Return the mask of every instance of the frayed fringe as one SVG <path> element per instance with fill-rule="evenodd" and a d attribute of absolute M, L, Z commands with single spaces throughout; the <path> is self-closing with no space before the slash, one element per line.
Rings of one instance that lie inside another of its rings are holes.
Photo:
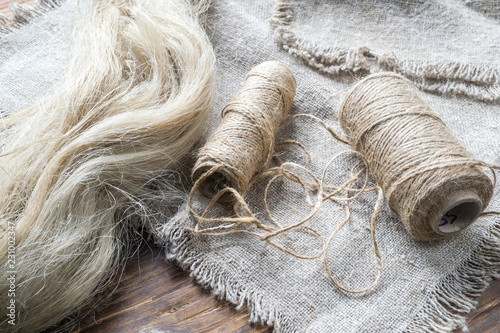
<path fill-rule="evenodd" d="M 64 0 L 38 0 L 32 5 L 20 4 L 13 2 L 8 5 L 11 12 L 11 16 L 10 18 L 0 13 L 0 38 L 1 38 L 29 23 L 34 19 L 43 15 L 43 14 L 60 6 Z"/>
<path fill-rule="evenodd" d="M 192 244 L 191 234 L 182 226 L 180 222 L 189 219 L 189 213 L 186 207 L 182 207 L 179 212 L 168 224 L 156 227 L 154 232 L 157 244 L 166 249 L 166 259 L 176 261 L 182 269 L 189 270 L 196 280 L 202 287 L 210 289 L 213 295 L 222 300 L 226 300 L 236 305 L 236 309 L 240 310 L 246 303 L 250 317 L 249 322 L 266 326 L 274 327 L 275 332 L 291 332 L 289 333 L 301 332 L 298 328 L 301 324 L 296 320 L 284 315 L 277 304 L 263 295 L 249 290 L 246 286 L 236 281 L 222 268 L 204 259 L 202 255 L 191 252 Z"/>
<path fill-rule="evenodd" d="M 361 47 L 349 49 L 333 48 L 326 48 L 314 42 L 297 37 L 291 27 L 294 17 L 294 8 L 289 0 L 279 0 L 270 20 L 270 24 L 274 31 L 275 42 L 290 54 L 302 60 L 311 67 L 323 73 L 336 76 L 345 73 L 371 73 L 383 71 L 391 71 L 399 73 L 409 79 L 422 90 L 434 93 L 464 95 L 482 101 L 493 101 L 500 100 L 500 68 L 492 65 L 482 64 L 467 64 L 456 62 L 448 62 L 430 63 L 414 61 L 399 61 L 394 54 L 377 54 L 366 47 Z"/>
<path fill-rule="evenodd" d="M 488 286 L 492 279 L 500 278 L 500 221 L 490 228 L 488 233 L 468 259 L 454 272 L 443 278 L 440 284 L 431 292 L 427 301 L 409 324 L 403 331 L 408 333 L 427 332 L 451 332 L 458 327 L 464 327 L 466 322 L 465 315 L 474 309 L 477 304 L 477 299 Z M 233 279 L 221 268 L 208 261 L 200 254 L 196 254 L 191 251 L 192 242 L 190 234 L 182 227 L 180 222 L 190 218 L 186 209 L 181 208 L 180 212 L 166 225 L 156 226 L 156 243 L 166 249 L 166 259 L 178 262 L 182 269 L 191 271 L 191 275 L 195 277 L 197 282 L 205 288 L 211 289 L 213 295 L 237 305 L 237 309 L 241 308 L 246 302 L 250 316 L 250 322 L 273 327 L 276 332 L 299 332 L 300 323 L 294 319 L 286 316 L 273 301 L 256 292 L 251 291 L 246 287 Z"/>
<path fill-rule="evenodd" d="M 489 285 L 489 281 L 500 277 L 500 223 L 494 225 L 490 229 L 487 237 L 483 239 L 477 248 L 471 255 L 467 261 L 454 272 L 445 277 L 433 292 L 431 293 L 430 298 L 417 314 L 414 319 L 408 326 L 405 332 L 409 333 L 424 332 L 451 332 L 458 327 L 464 327 L 466 322 L 465 315 L 475 308 L 477 304 L 477 299 L 481 294 Z"/>

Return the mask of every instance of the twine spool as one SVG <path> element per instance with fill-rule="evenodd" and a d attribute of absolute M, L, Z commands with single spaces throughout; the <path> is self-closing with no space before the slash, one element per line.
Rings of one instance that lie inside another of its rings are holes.
<path fill-rule="evenodd" d="M 415 88 L 400 75 L 389 73 L 379 73 L 365 78 L 349 91 L 341 107 L 339 115 L 340 123 L 351 146 L 365 157 L 368 169 L 384 192 L 390 208 L 400 216 L 408 232 L 417 240 L 431 240 L 440 239 L 455 234 L 473 223 L 488 204 L 492 196 L 494 187 L 490 179 L 482 170 L 486 164 L 475 159 L 454 137 L 442 121 L 418 96 Z"/>
<path fill-rule="evenodd" d="M 212 198 L 223 188 L 231 187 L 241 194 L 245 193 L 250 186 L 253 176 L 268 164 L 274 150 L 275 135 L 292 105 L 296 89 L 296 82 L 292 73 L 281 63 L 274 61 L 268 61 L 254 67 L 246 76 L 244 84 L 233 99 L 222 111 L 220 124 L 200 152 L 192 173 L 192 177 L 195 182 L 207 172 L 211 172 L 199 186 L 200 191 L 207 197 Z M 226 202 L 232 201 L 232 195 L 228 192 L 219 197 L 219 201 Z"/>

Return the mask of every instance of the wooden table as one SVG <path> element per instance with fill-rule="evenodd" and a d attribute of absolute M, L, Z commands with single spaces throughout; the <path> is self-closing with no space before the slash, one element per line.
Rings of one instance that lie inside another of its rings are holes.
<path fill-rule="evenodd" d="M 248 324 L 249 317 L 246 308 L 239 311 L 235 310 L 235 306 L 218 300 L 207 291 L 202 289 L 187 272 L 181 270 L 163 260 L 160 249 L 156 247 L 143 246 L 136 257 L 128 261 L 122 281 L 110 301 L 95 318 L 87 318 L 81 322 L 81 333 L 111 332 L 141 332 L 142 328 L 146 332 L 245 332 L 272 332 L 266 327 Z"/>
<path fill-rule="evenodd" d="M 5 15 L 8 17 L 10 17 L 10 12 L 8 6 L 11 1 L 12 0 L 0 0 L 0 13 Z M 15 2 L 22 4 L 27 3 L 31 3 L 34 1 L 32 0 L 19 0 Z"/>
<path fill-rule="evenodd" d="M 80 333 L 115 332 L 141 332 L 145 333 L 164 332 L 236 332 L 240 333 L 249 332 L 270 332 L 270 328 L 248 324 L 249 316 L 245 308 L 237 311 L 233 305 L 217 300 L 195 283 L 189 274 L 164 261 L 159 249 L 155 247 L 142 246 L 136 257 L 128 261 L 121 282 L 113 295 L 94 317 L 87 317 L 80 324 Z M 481 296 L 476 310 L 472 311 L 467 317 L 467 323 L 470 333 L 500 333 L 500 280 L 496 280 Z M 9 15 L 8 4 L 9 0 L 0 0 L 0 13 Z M 32 0 L 21 0 L 21 4 Z"/>

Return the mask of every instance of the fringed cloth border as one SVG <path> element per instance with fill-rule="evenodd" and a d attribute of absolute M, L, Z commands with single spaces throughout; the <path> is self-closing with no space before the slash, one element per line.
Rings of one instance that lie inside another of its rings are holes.
<path fill-rule="evenodd" d="M 466 315 L 477 306 L 477 299 L 493 279 L 500 278 L 500 218 L 496 217 L 495 223 L 489 228 L 477 247 L 461 265 L 453 272 L 444 277 L 439 284 L 428 292 L 429 300 L 419 308 L 415 310 L 415 316 L 400 332 L 410 333 L 423 332 L 451 332 L 456 328 L 466 326 Z M 192 250 L 192 241 L 191 234 L 181 225 L 183 221 L 189 218 L 187 210 L 181 208 L 180 213 L 165 225 L 157 226 L 157 244 L 165 248 L 166 254 L 166 259 L 176 261 L 182 269 L 190 271 L 192 275 L 201 286 L 211 290 L 213 295 L 222 300 L 226 300 L 236 305 L 238 310 L 247 303 L 250 318 L 250 322 L 273 327 L 278 332 L 302 332 L 308 328 L 301 327 L 301 321 L 286 315 L 280 307 L 279 302 L 252 290 L 236 280 L 220 266 Z"/>
<path fill-rule="evenodd" d="M 201 254 L 196 254 L 192 249 L 192 234 L 181 225 L 183 221 L 189 219 L 189 213 L 187 207 L 181 207 L 178 214 L 170 221 L 162 225 L 157 225 L 155 235 L 156 243 L 165 249 L 166 260 L 177 262 L 181 268 L 189 272 L 203 288 L 211 290 L 212 295 L 221 300 L 226 300 L 236 305 L 236 309 L 240 310 L 246 303 L 250 317 L 249 322 L 272 327 L 278 332 L 289 332 L 298 333 L 303 331 L 299 329 L 301 321 L 285 314 L 280 307 L 279 303 L 268 296 L 252 290 L 232 277 L 224 268 L 215 263 L 203 258 Z"/>
<path fill-rule="evenodd" d="M 5 15 L 0 13 L 0 38 L 4 37 L 9 34 L 25 25 L 29 24 L 31 22 L 36 18 L 42 16 L 47 12 L 57 8 L 65 1 L 63 0 L 37 0 L 33 5 L 23 4 L 12 2 L 8 5 L 11 12 L 11 16 L 10 18 Z"/>
<path fill-rule="evenodd" d="M 345 48 L 328 46 L 321 43 L 298 37 L 293 28 L 295 17 L 293 0 L 277 0 L 272 16 L 269 21 L 274 33 L 274 39 L 277 45 L 293 56 L 301 60 L 310 67 L 322 73 L 332 76 L 336 76 L 346 73 L 372 73 L 380 71 L 391 71 L 401 74 L 411 81 L 421 90 L 445 95 L 450 94 L 463 95 L 480 101 L 489 102 L 500 100 L 500 67 L 493 64 L 480 64 L 455 62 L 446 60 L 434 63 L 430 62 L 407 60 L 399 60 L 395 54 L 381 54 L 367 47 Z"/>
<path fill-rule="evenodd" d="M 500 218 L 495 216 L 495 222 L 487 231 L 476 248 L 462 264 L 453 272 L 444 277 L 436 287 L 429 292 L 429 299 L 419 310 L 403 332 L 451 332 L 458 327 L 466 327 L 466 315 L 477 306 L 477 299 L 488 286 L 492 280 L 500 278 Z"/>

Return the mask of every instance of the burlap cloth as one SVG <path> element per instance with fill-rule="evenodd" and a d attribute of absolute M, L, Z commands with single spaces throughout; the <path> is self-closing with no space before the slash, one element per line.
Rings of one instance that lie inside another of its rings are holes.
<path fill-rule="evenodd" d="M 289 66 L 298 81 L 297 93 L 291 113 L 308 113 L 318 116 L 342 134 L 337 118 L 338 108 L 348 88 L 361 76 L 371 71 L 390 70 L 402 73 L 422 89 L 421 96 L 440 116 L 463 145 L 485 162 L 500 164 L 500 79 L 500 5 L 495 0 L 381 1 L 295 1 L 278 4 L 270 1 L 219 1 L 215 0 L 206 18 L 207 28 L 216 52 L 218 70 L 216 103 L 206 134 L 210 133 L 220 120 L 218 114 L 239 88 L 247 71 L 265 60 L 278 60 Z M 279 332 L 447 332 L 464 323 L 464 315 L 476 305 L 471 298 L 479 295 L 487 286 L 487 281 L 500 274 L 500 217 L 484 217 L 453 239 L 431 243 L 417 242 L 411 239 L 398 217 L 384 203 L 376 227 L 383 267 L 381 281 L 372 292 L 356 295 L 344 293 L 335 288 L 325 274 L 321 260 L 300 260 L 284 253 L 252 236 L 236 235 L 225 237 L 194 235 L 185 229 L 194 224 L 186 205 L 182 205 L 173 219 L 161 220 L 162 203 L 152 203 L 159 217 L 152 231 L 166 250 L 168 258 L 177 261 L 194 275 L 199 283 L 212 289 L 215 295 L 238 304 L 247 304 L 252 321 L 274 326 Z M 76 1 L 69 1 L 49 11 L 39 10 L 39 17 L 0 38 L 0 111 L 15 112 L 35 102 L 37 97 L 57 85 L 64 69 L 65 45 L 70 36 Z M 369 285 L 376 272 L 375 258 L 371 248 L 369 222 L 376 195 L 372 193 L 363 196 L 352 204 L 352 219 L 336 237 L 329 251 L 328 262 L 333 273 L 344 286 L 357 289 Z M 332 140 L 325 131 L 312 121 L 298 120 L 280 130 L 279 140 L 292 139 L 301 141 L 311 152 L 314 161 L 307 167 L 318 174 L 333 155 L 348 148 Z M 308 210 L 300 188 L 286 181 L 278 182 L 271 187 L 269 200 L 274 217 L 286 224 L 300 219 Z M 343 206 L 327 202 L 310 224 L 326 236 L 344 219 Z M 278 239 L 281 243 L 303 252 L 314 252 L 319 246 L 312 237 L 302 232 L 292 232 Z M 341 184 L 356 159 L 347 157 L 330 169 L 327 176 L 331 183 Z M 264 181 L 250 190 L 245 198 L 265 221 L 262 205 Z M 296 147 L 280 147 L 277 151 L 281 158 L 306 165 L 304 153 Z M 500 210 L 498 188 L 488 210 Z M 200 209 L 207 203 L 202 196 L 196 196 L 194 205 Z M 221 207 L 213 214 L 224 214 Z"/>

